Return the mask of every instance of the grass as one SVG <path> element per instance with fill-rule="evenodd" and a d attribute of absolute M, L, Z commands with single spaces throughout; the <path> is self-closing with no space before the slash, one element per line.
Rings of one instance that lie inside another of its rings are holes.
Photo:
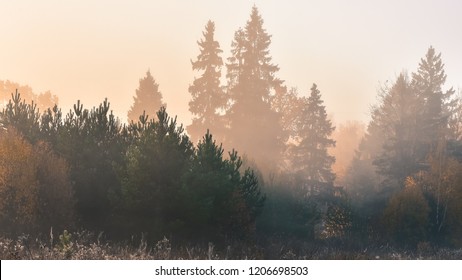
<path fill-rule="evenodd" d="M 113 243 L 103 240 L 103 234 L 96 235 L 87 231 L 69 233 L 65 231 L 57 238 L 50 234 L 49 240 L 35 239 L 23 234 L 15 239 L 0 237 L 0 259 L 53 260 L 61 260 L 65 259 L 76 260 L 166 260 L 219 259 L 301 259 L 324 260 L 328 259 L 341 260 L 356 260 L 375 259 L 398 260 L 431 259 L 447 260 L 462 259 L 462 249 L 435 248 L 426 243 L 419 245 L 417 249 L 413 251 L 393 248 L 387 245 L 381 246 L 357 246 L 334 244 L 324 241 L 305 243 L 307 242 L 292 243 L 279 240 L 269 242 L 263 247 L 240 244 L 229 245 L 225 248 L 217 249 L 211 242 L 204 246 L 172 246 L 171 242 L 165 237 L 154 244 L 149 245 L 143 235 L 137 245 L 132 244 Z"/>

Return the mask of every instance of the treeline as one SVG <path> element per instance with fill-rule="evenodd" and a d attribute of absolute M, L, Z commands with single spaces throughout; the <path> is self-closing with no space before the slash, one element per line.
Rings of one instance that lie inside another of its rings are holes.
<path fill-rule="evenodd" d="M 333 177 L 330 166 L 334 159 L 327 154 L 327 148 L 335 143 L 329 137 L 333 130 L 321 100 L 320 92 L 314 84 L 309 98 L 297 97 L 295 90 L 288 92 L 279 79 L 273 77 L 277 67 L 271 64 L 268 50 L 270 37 L 263 28 L 263 22 L 255 6 L 245 29 L 236 32 L 233 54 L 240 57 L 230 58 L 228 78 L 233 84 L 226 89 L 219 85 L 221 58 L 213 54 L 220 53 L 219 46 L 213 39 L 214 24 L 209 22 L 204 33 L 205 39 L 199 42 L 202 53 L 193 64 L 193 70 L 203 70 L 203 76 L 194 81 L 189 90 L 193 96 L 189 106 L 196 117 L 188 129 L 191 139 L 177 122 L 167 114 L 159 87 L 150 72 L 141 80 L 128 115 L 129 124 L 123 124 L 111 113 L 108 101 L 88 110 L 79 101 L 65 116 L 57 105 L 40 113 L 35 104 L 25 102 L 19 93 L 14 94 L 0 115 L 2 127 L 1 140 L 9 153 L 2 154 L 2 161 L 5 171 L 2 175 L 2 228 L 6 233 L 47 232 L 52 226 L 55 231 L 77 227 L 98 231 L 102 230 L 112 237 L 121 239 L 145 231 L 152 241 L 166 236 L 177 241 L 230 242 L 236 240 L 255 242 L 263 237 L 282 236 L 313 239 L 316 225 L 320 220 L 320 212 L 308 191 L 314 195 L 323 188 L 334 198 Z M 279 174 L 287 141 L 292 136 L 299 144 L 290 146 L 294 161 L 297 176 Z M 233 148 L 226 154 L 221 143 L 229 147 L 238 147 L 246 153 L 244 161 Z M 295 136 L 282 129 L 284 123 L 297 127 Z M 283 109 L 294 104 L 299 114 L 288 115 Z M 30 165 L 30 173 L 24 173 L 21 165 Z M 30 154 L 20 156 L 26 146 Z M 293 103 L 287 104 L 286 98 L 297 100 Z M 278 97 L 273 96 L 274 88 L 278 88 Z M 12 157 L 17 161 L 17 165 L 10 165 Z M 47 157 L 39 155 L 45 150 Z M 10 146 L 11 141 L 19 144 Z"/>
<path fill-rule="evenodd" d="M 35 107 L 22 101 L 17 92 L 0 116 L 4 127 L 0 133 L 1 161 L 1 189 L 2 200 L 0 204 L 2 231 L 12 233 L 49 231 L 51 226 L 57 231 L 78 226 L 93 230 L 106 230 L 114 237 L 127 237 L 134 233 L 145 232 L 150 234 L 154 240 L 165 235 L 193 240 L 197 238 L 218 239 L 228 235 L 230 239 L 245 238 L 254 234 L 255 217 L 262 209 L 265 198 L 261 193 L 254 173 L 249 169 L 243 170 L 241 159 L 234 150 L 227 156 L 208 132 L 195 148 L 181 127 L 169 116 L 163 107 L 158 113 L 156 122 L 143 114 L 138 122 L 122 126 L 109 111 L 109 103 L 105 101 L 98 107 L 88 110 L 79 101 L 65 117 L 57 106 L 39 115 Z"/>
<path fill-rule="evenodd" d="M 412 76 L 403 73 L 380 91 L 378 103 L 372 110 L 370 123 L 349 167 L 341 169 L 341 181 L 331 169 L 336 159 L 329 152 L 336 144 L 332 136 L 335 129 L 328 118 L 318 85 L 313 84 L 308 96 L 299 95 L 296 88 L 289 89 L 276 74 L 279 69 L 269 54 L 270 39 L 257 8 L 253 7 L 250 18 L 244 27 L 235 32 L 230 56 L 224 65 L 219 44 L 214 38 L 215 24 L 209 20 L 198 43 L 200 52 L 191 68 L 200 73 L 188 89 L 191 94 L 189 106 L 194 118 L 187 131 L 168 115 L 157 83 L 149 71 L 141 80 L 128 115 L 129 124 L 121 123 L 112 113 L 107 101 L 89 110 L 78 101 L 66 115 L 56 106 L 40 113 L 34 104 L 26 103 L 17 92 L 0 114 L 2 129 L 0 133 L 0 226 L 5 233 L 40 232 L 76 227 L 105 232 L 111 238 L 125 238 L 144 231 L 152 241 L 166 236 L 174 242 L 217 242 L 224 244 L 239 240 L 265 246 L 273 242 L 337 240 L 342 244 L 391 244 L 413 248 L 430 245 L 460 246 L 462 241 L 462 104 L 453 89 L 444 90 L 446 76 L 441 56 L 431 46 Z M 341 134 L 356 139 L 358 130 L 342 128 Z M 226 85 L 221 85 L 222 66 L 226 66 Z"/>
<path fill-rule="evenodd" d="M 401 73 L 393 83 L 385 85 L 379 94 L 379 103 L 372 109 L 370 122 L 365 135 L 349 168 L 345 180 L 351 199 L 358 208 L 362 221 L 378 236 L 382 236 L 401 245 L 416 245 L 422 242 L 462 246 L 462 160 L 461 101 L 452 88 L 444 89 L 446 75 L 441 57 L 431 46 L 416 70 L 410 76 L 405 72 Z"/>

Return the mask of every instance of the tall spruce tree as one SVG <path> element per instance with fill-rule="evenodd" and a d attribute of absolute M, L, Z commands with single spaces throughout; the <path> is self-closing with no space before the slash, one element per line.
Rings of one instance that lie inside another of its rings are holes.
<path fill-rule="evenodd" d="M 227 101 L 223 89 L 220 85 L 221 69 L 223 62 L 220 55 L 222 51 L 219 44 L 214 38 L 215 26 L 214 22 L 209 20 L 203 33 L 204 38 L 197 42 L 199 46 L 200 52 L 196 61 L 192 61 L 192 69 L 196 71 L 202 71 L 201 77 L 195 79 L 193 83 L 189 88 L 189 92 L 191 93 L 192 99 L 189 103 L 189 110 L 194 116 L 192 124 L 187 127 L 187 130 L 194 142 L 198 141 L 208 129 L 215 135 L 222 136 L 224 127 L 223 120 L 220 110 L 224 109 Z"/>
<path fill-rule="evenodd" d="M 423 153 L 427 153 L 437 148 L 438 142 L 446 138 L 449 133 L 448 128 L 448 124 L 456 105 L 456 101 L 454 97 L 455 92 L 452 87 L 444 92 L 443 87 L 447 77 L 445 73 L 444 66 L 441 57 L 441 53 L 437 54 L 434 48 L 430 46 L 424 58 L 421 59 L 417 72 L 413 74 L 413 86 L 420 99 L 423 106 L 421 110 L 422 116 L 418 125 L 420 129 L 418 137 L 424 142 L 423 149 Z"/>
<path fill-rule="evenodd" d="M 162 107 L 166 106 L 162 101 L 162 95 L 159 89 L 159 85 L 155 81 L 149 70 L 146 73 L 146 77 L 140 79 L 139 83 L 139 87 L 136 91 L 136 94 L 133 98 L 134 102 L 127 114 L 129 123 L 130 121 L 137 122 L 140 116 L 145 112 L 145 114 L 152 118 L 156 118 L 156 112 Z"/>
<path fill-rule="evenodd" d="M 228 60 L 227 69 L 229 102 L 231 104 L 227 112 L 230 127 L 229 138 L 229 144 L 253 158 L 259 167 L 266 170 L 274 166 L 279 159 L 283 147 L 282 130 L 279 120 L 279 114 L 271 109 L 271 100 L 274 95 L 273 91 L 275 87 L 281 85 L 281 81 L 274 76 L 279 69 L 277 65 L 272 64 L 269 49 L 271 38 L 263 27 L 263 21 L 256 7 L 254 6 L 249 20 L 244 29 L 240 29 L 235 33 L 235 37 L 232 43 L 232 55 Z"/>
<path fill-rule="evenodd" d="M 335 141 L 330 137 L 335 128 L 332 125 L 331 121 L 327 119 L 327 114 L 319 91 L 316 84 L 313 84 L 310 97 L 301 99 L 303 106 L 298 122 L 298 144 L 292 147 L 292 157 L 293 168 L 303 180 L 310 184 L 318 185 L 322 184 L 333 185 L 335 178 L 335 174 L 333 174 L 331 166 L 335 162 L 335 158 L 328 154 L 328 148 L 335 146 Z"/>

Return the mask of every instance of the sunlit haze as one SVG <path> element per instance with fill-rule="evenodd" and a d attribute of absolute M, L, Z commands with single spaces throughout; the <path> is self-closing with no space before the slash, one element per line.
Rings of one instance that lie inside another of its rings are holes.
<path fill-rule="evenodd" d="M 139 81 L 149 68 L 158 85 L 170 114 L 178 115 L 179 121 L 187 125 L 191 118 L 188 108 L 189 97 L 188 88 L 197 73 L 192 72 L 190 60 L 195 59 L 199 52 L 196 42 L 201 38 L 206 22 L 210 19 L 216 23 L 216 40 L 222 45 L 224 62 L 230 55 L 229 51 L 234 32 L 245 25 L 254 4 L 258 7 L 264 21 L 264 26 L 272 38 L 270 54 L 281 69 L 277 75 L 290 87 L 297 87 L 300 93 L 307 96 L 312 83 L 317 83 L 329 114 L 337 121 L 355 120 L 368 121 L 370 105 L 376 101 L 377 88 L 388 80 L 394 80 L 403 69 L 412 72 L 417 68 L 419 60 L 431 44 L 442 56 L 448 77 L 446 85 L 459 89 L 462 85 L 462 38 L 460 30 L 462 5 L 460 1 L 301 1 L 273 1 L 267 0 L 243 1 L 215 1 L 211 0 L 188 1 L 1 1 L 0 33 L 3 39 L 0 48 L 0 80 L 9 80 L 31 86 L 36 93 L 49 90 L 58 96 L 62 107 L 67 111 L 78 98 L 87 107 L 95 106 L 107 97 L 115 113 L 124 121 Z"/>

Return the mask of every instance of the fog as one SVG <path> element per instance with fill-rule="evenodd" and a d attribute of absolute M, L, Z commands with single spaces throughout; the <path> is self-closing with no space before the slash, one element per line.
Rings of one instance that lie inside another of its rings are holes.
<path fill-rule="evenodd" d="M 222 249 L 235 241 L 262 247 L 266 258 L 283 258 L 272 250 L 289 239 L 297 257 L 305 258 L 313 246 L 331 246 L 349 253 L 372 251 L 390 245 L 413 252 L 431 252 L 443 246 L 456 247 L 462 245 L 462 188 L 462 104 L 461 100 L 462 54 L 460 3 L 449 1 L 418 1 L 375 3 L 368 1 L 341 1 L 284 3 L 276 1 L 237 1 L 225 4 L 209 0 L 184 3 L 180 1 L 140 1 L 135 4 L 106 1 L 95 3 L 78 2 L 67 4 L 51 1 L 19 1 L 0 4 L 3 14 L 0 32 L 6 40 L 0 47 L 0 196 L 0 224 L 5 234 L 14 236 L 24 232 L 39 233 L 54 227 L 70 239 L 63 230 L 80 228 L 108 232 L 108 240 L 125 240 L 135 232 L 142 232 L 141 241 L 153 244 L 163 236 L 170 236 L 179 248 L 184 244 L 205 244 L 211 240 Z M 235 258 L 248 258 L 242 250 Z M 63 244 L 60 253 L 68 254 Z"/>
<path fill-rule="evenodd" d="M 2 63 L 0 78 L 28 85 L 38 92 L 50 91 L 58 96 L 63 108 L 71 108 L 77 97 L 85 104 L 93 105 L 108 97 L 116 114 L 124 120 L 139 80 L 149 68 L 156 79 L 172 114 L 177 114 L 182 123 L 188 125 L 192 119 L 188 109 L 189 94 L 187 89 L 196 74 L 191 69 L 189 61 L 197 56 L 196 42 L 200 37 L 205 24 L 210 18 L 216 22 L 216 39 L 220 42 L 224 58 L 228 57 L 234 32 L 247 21 L 251 4 L 246 1 L 234 1 L 232 5 L 209 1 L 196 1 L 190 4 L 179 1 L 139 1 L 135 4 L 106 2 L 94 3 L 62 3 L 58 1 L 15 1 L 1 3 L 0 7 L 4 14 L 0 29 L 7 42 L 1 46 L 0 59 Z M 313 81 L 321 88 L 328 112 L 333 115 L 336 122 L 355 120 L 367 122 L 370 116 L 369 108 L 375 101 L 375 93 L 382 83 L 393 78 L 403 69 L 414 69 L 423 51 L 432 44 L 445 55 L 448 83 L 457 88 L 461 85 L 460 77 L 462 76 L 460 47 L 462 43 L 458 32 L 460 3 L 456 1 L 430 2 L 417 1 L 373 3 L 364 0 L 346 4 L 342 1 L 280 3 L 276 1 L 255 1 L 263 16 L 268 33 L 272 35 L 271 52 L 274 63 L 280 66 L 279 76 L 290 87 L 298 87 L 301 94 L 307 95 Z M 429 14 L 442 20 L 427 21 Z"/>

